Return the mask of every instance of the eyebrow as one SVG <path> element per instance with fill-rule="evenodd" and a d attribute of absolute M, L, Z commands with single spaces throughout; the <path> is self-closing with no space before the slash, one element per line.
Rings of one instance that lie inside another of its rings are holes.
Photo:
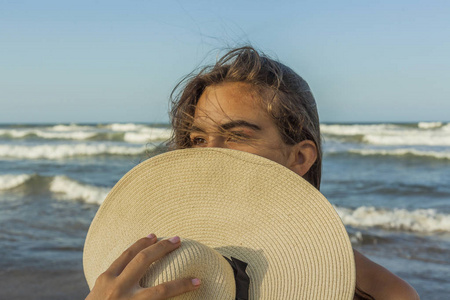
<path fill-rule="evenodd" d="M 229 130 L 238 127 L 246 127 L 255 130 L 260 131 L 261 127 L 255 124 L 248 122 L 244 120 L 234 120 L 236 121 L 231 121 L 220 125 L 220 129 L 223 130 Z M 191 131 L 194 132 L 200 132 L 204 133 L 206 131 L 205 130 L 195 125 L 191 125 Z"/>
<path fill-rule="evenodd" d="M 247 122 L 248 121 L 242 120 L 236 120 L 226 123 L 225 123 L 220 126 L 223 130 L 228 130 L 237 127 L 246 127 L 251 129 L 260 131 L 261 129 L 261 127 L 255 124 Z"/>

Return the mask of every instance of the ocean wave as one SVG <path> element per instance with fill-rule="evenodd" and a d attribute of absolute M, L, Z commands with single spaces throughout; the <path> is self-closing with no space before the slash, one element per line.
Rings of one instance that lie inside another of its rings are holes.
<path fill-rule="evenodd" d="M 321 124 L 320 129 L 322 134 L 328 135 L 345 136 L 365 135 L 369 133 L 381 133 L 393 130 L 399 129 L 400 127 L 396 125 L 390 124 L 369 124 L 365 125 L 361 124 L 342 125 L 338 124 Z"/>
<path fill-rule="evenodd" d="M 0 145 L 0 157 L 7 158 L 30 159 L 60 159 L 72 157 L 83 156 L 112 155 L 136 155 L 141 154 L 148 150 L 154 149 L 154 147 L 136 146 L 130 146 L 114 145 L 103 143 L 90 144 L 82 143 L 80 144 L 61 144 L 51 145 L 51 144 L 27 146 L 21 145 Z"/>
<path fill-rule="evenodd" d="M 150 141 L 165 140 L 169 139 L 172 133 L 173 132 L 169 129 L 163 128 L 144 128 L 137 132 L 129 132 L 125 133 L 124 137 L 124 141 L 132 143 L 145 143 Z"/>
<path fill-rule="evenodd" d="M 12 139 L 27 139 L 31 138 L 48 139 L 75 140 L 104 140 L 125 141 L 131 143 L 144 143 L 161 140 L 167 140 L 171 135 L 171 129 L 167 128 L 158 128 L 145 125 L 131 124 L 115 124 L 92 126 L 80 126 L 75 124 L 69 125 L 57 125 L 48 127 L 14 128 L 0 128 L 0 136 Z"/>
<path fill-rule="evenodd" d="M 4 136 L 9 137 L 14 139 L 36 137 L 44 139 L 61 139 L 84 140 L 92 138 L 97 134 L 95 132 L 79 131 L 63 132 L 41 130 L 35 129 L 25 130 L 11 129 L 7 130 L 3 129 L 0 132 L 0 136 Z"/>
<path fill-rule="evenodd" d="M 50 191 L 56 194 L 59 199 L 64 200 L 79 200 L 83 201 L 87 203 L 91 203 L 100 205 L 103 202 L 110 190 L 110 188 L 100 187 L 81 183 L 75 180 L 69 178 L 65 176 L 56 176 L 51 182 L 49 188 Z"/>
<path fill-rule="evenodd" d="M 84 130 L 82 131 L 90 130 L 94 130 L 97 128 L 94 126 L 84 125 L 80 125 L 73 123 L 68 125 L 62 124 L 60 124 L 49 127 L 51 129 L 57 131 L 69 131 Z"/>
<path fill-rule="evenodd" d="M 407 124 L 382 124 L 360 125 L 329 125 L 325 124 L 321 125 L 322 134 L 326 137 L 334 139 L 342 139 L 358 143 L 362 143 L 376 145 L 391 145 L 396 146 L 401 145 L 450 146 L 450 124 L 444 125 L 440 122 L 428 123 L 422 122 L 415 125 Z"/>
<path fill-rule="evenodd" d="M 95 127 L 91 126 L 81 126 L 74 124 L 69 125 L 56 125 L 48 127 L 41 127 L 21 128 L 23 127 L 15 128 L 4 128 L 0 129 L 0 136 L 4 136 L 15 139 L 20 138 L 36 137 L 44 139 L 65 139 L 82 140 L 89 139 L 93 137 L 97 134 Z"/>
<path fill-rule="evenodd" d="M 110 188 L 100 187 L 81 183 L 64 175 L 52 176 L 49 177 L 36 174 L 5 174 L 0 176 L 0 191 L 5 190 L 11 190 L 20 186 L 32 190 L 38 187 L 48 189 L 50 192 L 55 193 L 56 198 L 60 200 L 65 200 L 82 201 L 88 203 L 101 204 L 109 192 Z"/>
<path fill-rule="evenodd" d="M 335 207 L 344 224 L 357 227 L 378 227 L 390 230 L 396 230 L 417 232 L 421 233 L 442 232 L 450 232 L 450 215 L 438 213 L 433 209 L 419 209 L 411 211 L 404 209 L 394 209 L 390 210 L 363 206 L 355 209 L 340 207 Z"/>
<path fill-rule="evenodd" d="M 443 123 L 441 122 L 419 122 L 418 124 L 418 128 L 425 129 L 429 129 L 442 127 Z"/>
<path fill-rule="evenodd" d="M 403 133 L 399 132 L 397 133 L 393 133 L 389 135 L 385 134 L 382 135 L 370 134 L 365 135 L 362 139 L 362 141 L 368 144 L 376 145 L 395 146 L 403 145 L 412 146 L 422 145 L 427 146 L 450 146 L 450 137 L 449 133 L 445 132 L 436 133 L 430 132 L 416 133 L 418 132 L 405 132 Z"/>
<path fill-rule="evenodd" d="M 125 132 L 132 131 L 138 131 L 148 126 L 142 124 L 128 123 L 125 124 L 121 123 L 112 123 L 114 124 L 110 124 L 103 126 L 106 128 L 108 128 L 114 131 L 121 131 Z"/>
<path fill-rule="evenodd" d="M 426 151 L 417 150 L 413 149 L 388 149 L 390 150 L 384 149 L 351 149 L 347 152 L 367 156 L 402 156 L 409 157 L 407 156 L 416 157 L 429 158 L 433 159 L 450 160 L 450 152 Z"/>
<path fill-rule="evenodd" d="M 4 175 L 0 175 L 0 190 L 7 190 L 15 188 L 22 185 L 28 181 L 32 178 L 33 174 L 20 174 L 16 175 L 10 174 L 6 174 Z"/>

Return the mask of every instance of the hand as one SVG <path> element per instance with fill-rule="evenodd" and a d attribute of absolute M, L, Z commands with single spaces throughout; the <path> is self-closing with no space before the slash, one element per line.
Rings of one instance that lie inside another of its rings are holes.
<path fill-rule="evenodd" d="M 149 300 L 155 300 L 166 299 L 197 289 L 200 284 L 200 280 L 196 278 L 192 279 L 179 279 L 161 284 L 153 287 L 144 288 L 139 285 L 139 281 L 144 275 L 151 264 L 162 257 L 180 246 L 180 238 L 176 236 L 167 240 L 157 241 L 156 235 L 152 234 L 147 237 L 139 240 L 131 246 L 117 258 L 107 270 L 99 276 L 86 300 L 138 300 L 142 299 Z"/>

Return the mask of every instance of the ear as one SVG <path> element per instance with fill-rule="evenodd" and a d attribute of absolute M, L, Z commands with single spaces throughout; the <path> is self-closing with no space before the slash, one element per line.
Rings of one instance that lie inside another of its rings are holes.
<path fill-rule="evenodd" d="M 289 168 L 293 171 L 299 175 L 303 177 L 310 169 L 315 162 L 317 158 L 317 148 L 314 142 L 309 140 L 305 140 L 293 146 L 292 145 L 290 156 Z"/>

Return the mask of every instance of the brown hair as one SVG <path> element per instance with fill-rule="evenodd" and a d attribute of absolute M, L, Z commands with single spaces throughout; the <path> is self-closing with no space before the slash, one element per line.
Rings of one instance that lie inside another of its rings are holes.
<path fill-rule="evenodd" d="M 315 143 L 317 150 L 317 159 L 313 165 L 304 177 L 319 190 L 320 186 L 322 157 L 319 121 L 315 100 L 307 83 L 290 68 L 247 46 L 231 50 L 218 60 L 215 65 L 205 67 L 197 73 L 188 75 L 173 90 L 171 96 L 171 120 L 174 132 L 168 147 L 180 149 L 191 147 L 190 134 L 189 130 L 195 113 L 195 106 L 206 87 L 226 82 L 243 82 L 248 83 L 255 87 L 263 97 L 267 112 L 273 119 L 278 128 L 282 138 L 286 144 L 293 145 L 304 140 L 310 140 Z"/>

